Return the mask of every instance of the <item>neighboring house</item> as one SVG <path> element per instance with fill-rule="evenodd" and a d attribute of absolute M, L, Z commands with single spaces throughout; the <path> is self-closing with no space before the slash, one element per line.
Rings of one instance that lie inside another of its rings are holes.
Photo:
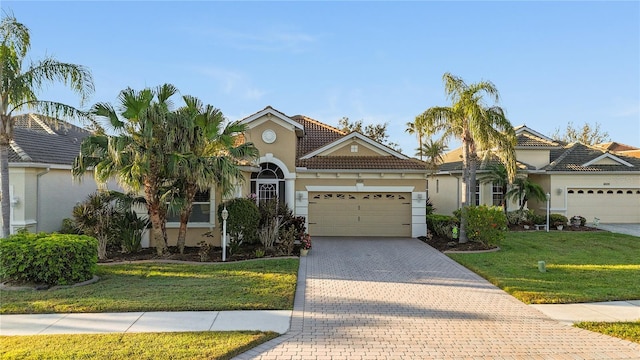
<path fill-rule="evenodd" d="M 44 116 L 32 114 L 15 115 L 14 137 L 9 154 L 10 192 L 11 202 L 11 232 L 15 233 L 18 229 L 25 228 L 32 232 L 51 232 L 60 230 L 63 219 L 72 217 L 72 208 L 89 194 L 97 190 L 97 186 L 90 172 L 80 182 L 73 179 L 71 171 L 73 161 L 78 154 L 82 140 L 90 134 L 87 130 L 59 120 L 57 126 L 46 122 Z"/>
<path fill-rule="evenodd" d="M 622 223 L 640 223 L 640 158 L 623 155 L 624 152 L 611 152 L 597 146 L 589 146 L 578 143 L 565 143 L 553 140 L 525 126 L 515 127 L 517 137 L 516 156 L 520 171 L 527 174 L 531 180 L 539 184 L 550 196 L 550 212 L 563 214 L 568 217 L 579 215 L 585 217 L 590 224 L 597 217 L 601 222 Z M 460 149 L 456 149 L 445 156 L 445 162 L 434 176 L 428 178 L 428 193 L 437 213 L 448 214 L 460 207 L 460 201 L 462 165 Z M 478 204 L 499 205 L 502 201 L 502 189 L 492 184 L 478 184 L 476 190 Z M 538 203 L 530 200 L 527 207 L 543 214 L 546 210 L 546 202 Z M 509 210 L 518 209 L 518 204 L 510 203 Z M 484 170 L 478 169 L 479 174 Z"/>
<path fill-rule="evenodd" d="M 313 236 L 324 236 L 415 237 L 426 234 L 425 213 L 426 196 L 425 163 L 408 157 L 357 132 L 348 134 L 328 125 L 301 115 L 289 116 L 269 106 L 242 120 L 248 129 L 245 134 L 246 141 L 253 142 L 260 152 L 260 158 L 253 172 L 247 172 L 245 184 L 237 189 L 235 196 L 242 198 L 255 193 L 258 202 L 276 198 L 288 205 L 295 215 L 305 217 L 308 232 Z M 200 194 L 202 200 L 195 216 L 201 220 L 190 224 L 187 236 L 187 245 L 193 245 L 202 240 L 202 233 L 215 227 L 213 243 L 219 244 L 219 227 L 214 213 L 220 199 L 207 193 Z M 175 229 L 177 223 L 168 223 L 170 239 Z"/>
<path fill-rule="evenodd" d="M 596 144 L 595 147 L 615 153 L 620 155 L 640 158 L 640 148 L 635 147 L 615 142 L 609 142 L 605 143 Z"/>

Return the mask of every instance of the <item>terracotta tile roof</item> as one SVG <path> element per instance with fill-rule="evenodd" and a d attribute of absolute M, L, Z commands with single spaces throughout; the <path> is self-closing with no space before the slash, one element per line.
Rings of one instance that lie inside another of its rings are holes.
<path fill-rule="evenodd" d="M 595 147 L 600 148 L 604 150 L 616 151 L 618 152 L 636 150 L 640 150 L 639 148 L 624 144 L 616 142 L 608 142 L 606 143 L 602 143 L 594 145 Z"/>
<path fill-rule="evenodd" d="M 304 137 L 298 137 L 296 153 L 297 158 L 296 163 L 296 167 L 304 167 L 308 169 L 329 170 L 334 169 L 347 170 L 425 170 L 426 164 L 416 159 L 401 159 L 394 156 L 316 156 L 309 159 L 302 160 L 299 158 L 305 155 L 328 144 L 340 139 L 348 134 L 335 127 L 329 125 L 308 117 L 301 115 L 297 115 L 290 118 L 304 126 Z"/>
<path fill-rule="evenodd" d="M 578 143 L 572 143 L 559 150 L 552 150 L 550 156 L 553 161 L 542 169 L 550 172 L 563 171 L 590 172 L 609 172 L 613 171 L 632 172 L 640 172 L 640 159 L 621 155 L 617 153 L 612 155 L 634 166 L 631 167 L 623 164 L 617 165 L 594 165 L 582 166 L 585 164 L 601 156 L 607 152 L 597 148 Z"/>
<path fill-rule="evenodd" d="M 341 138 L 346 135 L 345 133 L 336 128 L 318 121 L 302 115 L 298 115 L 291 117 L 291 119 L 301 124 L 305 130 L 304 136 L 298 138 L 297 142 L 296 157 L 298 159 L 306 154 Z"/>
<path fill-rule="evenodd" d="M 41 115 L 29 114 L 15 115 L 14 138 L 12 148 L 9 152 L 9 162 L 20 163 L 32 163 L 55 164 L 72 165 L 74 159 L 79 153 L 80 145 L 83 139 L 90 135 L 90 132 L 74 125 L 57 119 L 58 125 L 49 125 L 55 120 Z"/>
<path fill-rule="evenodd" d="M 374 169 L 381 170 L 417 170 L 424 171 L 426 168 L 425 163 L 415 159 L 402 159 L 392 156 L 317 156 L 312 158 L 304 160 L 299 160 L 297 166 L 301 167 L 305 167 L 309 169 L 341 169 L 364 170 L 370 170 Z"/>

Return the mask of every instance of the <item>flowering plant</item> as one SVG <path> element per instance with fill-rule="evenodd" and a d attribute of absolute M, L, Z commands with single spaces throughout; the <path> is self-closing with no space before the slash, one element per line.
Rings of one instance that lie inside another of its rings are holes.
<path fill-rule="evenodd" d="M 305 233 L 301 240 L 301 245 L 302 249 L 311 249 L 312 245 L 311 240 L 311 236 L 307 233 Z"/>
<path fill-rule="evenodd" d="M 254 201 L 258 200 L 257 199 L 257 195 L 255 193 L 251 193 L 247 195 L 247 199 Z"/>

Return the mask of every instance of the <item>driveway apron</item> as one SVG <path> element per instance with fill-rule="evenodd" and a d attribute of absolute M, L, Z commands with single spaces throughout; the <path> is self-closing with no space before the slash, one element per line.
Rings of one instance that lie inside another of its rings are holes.
<path fill-rule="evenodd" d="M 427 245 L 415 239 L 329 238 L 314 238 L 314 246 L 308 257 L 301 259 L 299 287 L 296 297 L 291 327 L 288 333 L 237 357 L 241 359 L 517 359 L 640 359 L 640 345 L 630 342 L 560 324 L 514 298 Z"/>

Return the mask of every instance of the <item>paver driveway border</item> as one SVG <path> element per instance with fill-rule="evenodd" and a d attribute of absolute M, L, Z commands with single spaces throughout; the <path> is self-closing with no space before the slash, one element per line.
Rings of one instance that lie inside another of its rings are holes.
<path fill-rule="evenodd" d="M 316 238 L 311 254 L 301 260 L 291 325 L 288 333 L 240 355 L 235 359 L 512 359 L 640 359 L 640 345 L 627 341 L 563 325 L 531 307 L 524 304 L 429 246 L 415 239 Z"/>

